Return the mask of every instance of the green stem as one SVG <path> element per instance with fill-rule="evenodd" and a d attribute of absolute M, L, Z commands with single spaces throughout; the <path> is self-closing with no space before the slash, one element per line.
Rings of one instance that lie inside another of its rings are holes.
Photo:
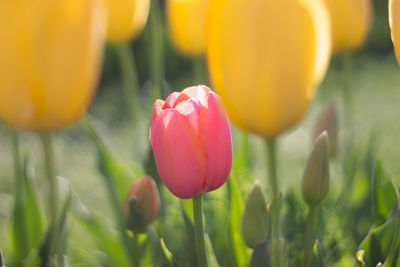
<path fill-rule="evenodd" d="M 152 225 L 148 225 L 147 228 L 147 234 L 149 239 L 150 239 L 152 250 L 153 266 L 156 267 L 160 266 L 160 264 L 159 255 L 162 253 L 160 243 L 160 239 L 157 233 Z"/>
<path fill-rule="evenodd" d="M 139 235 L 135 234 L 134 235 L 132 239 L 133 249 L 132 254 L 133 252 L 133 266 L 138 267 L 140 266 L 140 257 L 141 255 L 139 247 L 138 236 Z"/>
<path fill-rule="evenodd" d="M 49 189 L 50 189 L 48 202 L 49 206 L 50 222 L 50 229 L 54 229 L 57 220 L 57 216 L 58 190 L 57 181 L 55 173 L 54 161 L 54 157 L 52 141 L 52 136 L 49 134 L 41 134 L 41 140 L 43 149 L 44 157 L 45 172 L 49 185 Z"/>
<path fill-rule="evenodd" d="M 203 216 L 203 194 L 200 194 L 200 195 L 194 198 L 193 201 L 194 226 L 195 235 L 196 249 L 197 253 L 198 265 L 200 267 L 208 267 L 208 260 L 206 252 L 205 239 L 204 233 Z"/>
<path fill-rule="evenodd" d="M 164 76 L 164 67 L 163 34 L 162 21 L 161 16 L 161 12 L 158 0 L 151 1 L 150 22 L 150 37 L 151 41 L 150 43 L 151 49 L 148 51 L 151 51 L 150 57 L 151 59 L 151 70 L 152 90 L 151 94 L 154 100 L 163 97 L 162 91 Z"/>
<path fill-rule="evenodd" d="M 346 126 L 348 129 L 350 133 L 351 136 L 353 132 L 353 118 L 354 114 L 353 109 L 353 91 L 351 87 L 352 64 L 351 54 L 343 54 L 341 58 L 342 67 L 342 75 L 343 85 L 342 90 L 343 94 L 344 112 L 344 116 L 346 119 Z"/>
<path fill-rule="evenodd" d="M 29 251 L 27 239 L 26 219 L 24 210 L 25 202 L 25 187 L 23 174 L 21 161 L 19 136 L 16 131 L 12 131 L 12 140 L 13 148 L 15 180 L 15 211 L 15 231 L 18 231 L 19 233 L 15 235 L 17 239 L 16 241 L 18 247 L 21 247 L 25 254 L 22 256 L 26 256 Z"/>
<path fill-rule="evenodd" d="M 133 51 L 129 43 L 125 43 L 123 44 L 119 44 L 115 46 L 117 50 L 121 68 L 123 84 L 123 88 L 124 96 L 129 113 L 131 119 L 134 123 L 138 117 L 138 112 L 141 110 L 139 106 L 139 84 L 137 70 Z"/>
<path fill-rule="evenodd" d="M 313 247 L 313 240 L 312 233 L 313 225 L 315 214 L 315 207 L 310 205 L 308 215 L 306 221 L 305 231 L 304 242 L 304 250 L 303 267 L 309 267 L 311 263 Z"/>
<path fill-rule="evenodd" d="M 200 85 L 205 83 L 205 74 L 204 58 L 202 57 L 196 57 L 192 59 L 193 67 L 194 77 L 193 77 L 196 84 Z"/>
<path fill-rule="evenodd" d="M 268 181 L 271 188 L 272 192 L 273 199 L 275 203 L 273 209 L 272 234 L 272 241 L 274 248 L 276 248 L 272 254 L 272 266 L 277 267 L 275 266 L 281 267 L 281 255 L 280 232 L 279 226 L 280 224 L 280 200 L 278 188 L 277 173 L 276 143 L 276 139 L 272 138 L 273 139 L 266 139 L 266 143 L 268 155 L 268 169 L 269 173 L 268 177 Z"/>

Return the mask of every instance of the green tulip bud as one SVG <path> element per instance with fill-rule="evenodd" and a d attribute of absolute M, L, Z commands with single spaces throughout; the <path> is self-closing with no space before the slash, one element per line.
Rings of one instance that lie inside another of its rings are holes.
<path fill-rule="evenodd" d="M 328 135 L 329 149 L 329 155 L 333 155 L 335 153 L 336 149 L 337 137 L 338 129 L 337 114 L 336 109 L 333 103 L 332 103 L 326 107 L 322 112 L 317 120 L 314 128 L 313 139 L 314 141 L 323 131 L 327 131 Z"/>
<path fill-rule="evenodd" d="M 124 213 L 126 218 L 127 224 L 127 228 L 131 230 L 136 233 L 138 232 L 140 233 L 146 231 L 147 225 L 151 224 L 157 216 L 159 209 L 160 204 L 160 200 L 158 190 L 155 183 L 151 177 L 146 177 L 136 181 L 128 193 L 125 199 L 124 204 Z"/>
<path fill-rule="evenodd" d="M 0 251 L 0 267 L 2 267 L 4 265 L 3 262 L 3 256 L 1 248 Z"/>
<path fill-rule="evenodd" d="M 269 233 L 268 212 L 265 200 L 259 183 L 256 182 L 248 196 L 245 207 L 242 217 L 241 228 L 243 237 L 245 242 L 248 247 L 254 248 L 260 243 L 267 240 Z"/>
<path fill-rule="evenodd" d="M 328 133 L 325 131 L 317 137 L 314 143 L 312 152 L 308 159 L 306 167 L 304 171 L 302 183 L 302 193 L 304 198 L 308 205 L 313 206 L 317 205 L 324 198 L 327 193 L 329 185 L 329 158 L 328 137 Z"/>

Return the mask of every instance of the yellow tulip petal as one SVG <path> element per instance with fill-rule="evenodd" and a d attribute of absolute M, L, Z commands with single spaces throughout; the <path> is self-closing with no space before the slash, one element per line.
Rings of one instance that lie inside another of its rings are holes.
<path fill-rule="evenodd" d="M 355 50 L 362 46 L 366 39 L 370 28 L 372 17 L 372 0 L 325 0 L 326 5 L 331 18 L 333 49 L 334 52 L 347 51 Z"/>
<path fill-rule="evenodd" d="M 36 1 L 15 0 L 11 1 L 0 1 L 0 23 L 8 26 L 0 28 L 0 117 L 10 124 L 18 128 L 39 131 L 50 131 L 63 128 L 78 119 L 86 110 L 94 93 L 100 70 L 105 33 L 103 13 L 97 0 L 40 0 Z"/>
<path fill-rule="evenodd" d="M 389 23 L 391 30 L 391 36 L 395 51 L 396 58 L 398 63 L 400 64 L 400 50 L 399 52 L 400 46 L 400 1 L 398 0 L 389 0 Z"/>
<path fill-rule="evenodd" d="M 135 39 L 142 31 L 147 21 L 148 16 L 150 7 L 150 0 L 106 0 L 106 5 L 108 13 L 108 37 L 107 37 L 110 42 L 126 42 Z"/>
<path fill-rule="evenodd" d="M 206 15 L 209 4 L 209 0 L 168 0 L 167 5 L 167 14 L 170 37 L 173 45 L 177 51 L 185 55 L 192 56 L 202 55 L 205 51 L 205 35 Z"/>
<path fill-rule="evenodd" d="M 319 1 L 307 0 L 283 0 L 279 1 L 271 0 L 223 0 L 211 2 L 208 15 L 207 30 L 207 56 L 212 80 L 215 88 L 223 100 L 232 120 L 243 129 L 267 137 L 273 137 L 286 130 L 303 117 L 313 97 L 315 88 L 322 79 L 326 71 L 330 53 L 330 31 L 328 17 L 323 5 Z"/>

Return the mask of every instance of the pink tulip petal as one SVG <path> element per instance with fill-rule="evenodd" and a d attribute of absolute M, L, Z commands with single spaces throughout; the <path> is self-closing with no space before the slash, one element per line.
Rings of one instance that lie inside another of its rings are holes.
<path fill-rule="evenodd" d="M 202 85 L 196 86 L 189 87 L 183 90 L 181 94 L 185 94 L 192 98 L 199 100 L 202 104 L 204 106 L 208 105 L 207 104 L 207 100 L 208 94 L 211 90 L 208 87 Z"/>
<path fill-rule="evenodd" d="M 216 189 L 223 185 L 226 181 L 229 175 L 232 165 L 232 143 L 230 129 L 227 114 L 222 110 L 220 102 L 217 95 L 212 92 L 209 92 L 208 101 L 208 108 L 203 108 L 199 117 L 199 132 L 198 134 L 206 153 L 206 186 L 205 190 L 208 192 Z"/>
<path fill-rule="evenodd" d="M 172 108 L 173 108 L 176 100 L 180 95 L 182 93 L 176 92 L 174 92 L 170 94 L 165 101 L 165 103 L 163 107 L 163 109 Z"/>
<path fill-rule="evenodd" d="M 168 189 L 176 196 L 182 198 L 193 198 L 202 192 L 204 187 L 205 167 L 205 155 L 204 150 L 198 138 L 195 134 L 193 129 L 185 117 L 175 110 L 168 109 L 163 111 L 157 120 L 152 126 L 150 139 L 154 154 L 157 168 L 161 178 Z"/>
<path fill-rule="evenodd" d="M 161 113 L 162 112 L 162 108 L 165 102 L 162 100 L 159 99 L 155 101 L 153 110 L 152 119 L 152 123 L 154 123 L 154 122 Z"/>
<path fill-rule="evenodd" d="M 196 99 L 191 98 L 176 105 L 175 110 L 176 110 L 186 118 L 189 123 L 190 123 L 196 134 L 197 134 L 198 130 L 198 119 L 202 106 Z"/>
<path fill-rule="evenodd" d="M 188 95 L 177 92 L 173 92 L 175 93 L 170 94 L 166 100 L 164 105 L 163 108 L 163 109 L 170 108 L 175 108 L 176 105 L 185 100 L 189 99 L 189 97 Z"/>

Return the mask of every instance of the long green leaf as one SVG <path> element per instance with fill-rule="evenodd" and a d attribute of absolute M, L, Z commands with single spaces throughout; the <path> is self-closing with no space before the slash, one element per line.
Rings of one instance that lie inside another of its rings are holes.
<path fill-rule="evenodd" d="M 231 247 L 234 257 L 236 266 L 241 267 L 247 266 L 249 262 L 249 250 L 247 247 L 241 234 L 241 221 L 243 210 L 243 202 L 237 185 L 235 180 L 232 175 L 228 180 L 230 198 L 230 215 L 229 232 L 229 236 Z"/>

